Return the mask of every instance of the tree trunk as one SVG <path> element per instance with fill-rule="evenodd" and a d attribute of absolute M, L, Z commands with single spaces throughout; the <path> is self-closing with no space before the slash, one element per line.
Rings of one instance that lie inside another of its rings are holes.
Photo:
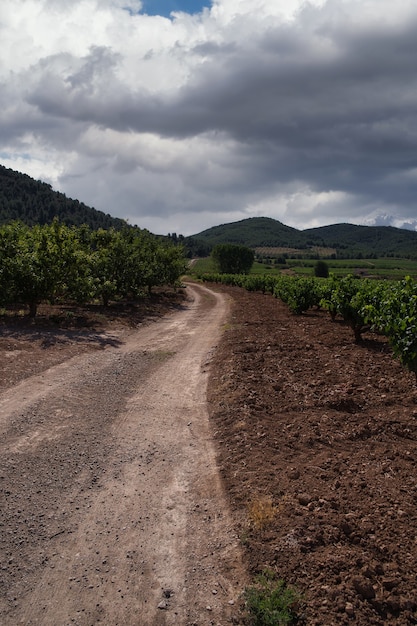
<path fill-rule="evenodd" d="M 31 301 L 29 304 L 29 315 L 31 318 L 35 318 L 37 313 L 37 307 L 38 305 L 36 301 Z"/>

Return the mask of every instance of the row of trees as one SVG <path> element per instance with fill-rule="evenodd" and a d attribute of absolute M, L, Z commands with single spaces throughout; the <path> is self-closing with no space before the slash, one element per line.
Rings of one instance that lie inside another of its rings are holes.
<path fill-rule="evenodd" d="M 333 275 L 326 279 L 282 276 L 259 275 L 205 274 L 202 280 L 240 286 L 248 290 L 269 293 L 282 300 L 294 314 L 301 314 L 313 307 L 321 307 L 329 311 L 332 321 L 338 316 L 342 317 L 352 330 L 355 340 L 359 343 L 364 332 L 370 329 L 386 336 L 391 344 L 394 353 L 409 370 L 417 376 L 417 282 L 410 277 L 400 281 L 375 281 L 368 279 L 360 279 L 351 275 L 340 278 Z"/>
<path fill-rule="evenodd" d="M 66 226 L 56 220 L 51 224 L 30 227 L 20 222 L 15 222 L 0 227 L 0 305 L 5 306 L 19 304 L 28 305 L 31 316 L 35 316 L 38 304 L 44 301 L 73 301 L 84 303 L 98 299 L 106 306 L 110 299 L 125 298 L 135 298 L 157 286 L 176 283 L 185 271 L 186 263 L 181 248 L 161 240 L 147 231 L 126 227 L 122 230 L 108 229 L 91 230 L 88 226 Z"/>

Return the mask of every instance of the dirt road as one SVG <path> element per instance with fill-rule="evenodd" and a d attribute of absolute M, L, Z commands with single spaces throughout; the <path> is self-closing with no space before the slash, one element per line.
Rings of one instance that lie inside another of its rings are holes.
<path fill-rule="evenodd" d="M 89 625 L 134 626 L 228 624 L 236 611 L 236 600 L 244 584 L 237 537 L 232 526 L 218 475 L 206 406 L 207 371 L 211 352 L 219 338 L 227 312 L 227 299 L 201 286 L 188 285 L 188 301 L 182 310 L 140 329 L 107 337 L 108 348 L 84 353 L 0 393 L 1 583 L 0 623 L 6 626 L 41 624 L 45 626 Z"/>

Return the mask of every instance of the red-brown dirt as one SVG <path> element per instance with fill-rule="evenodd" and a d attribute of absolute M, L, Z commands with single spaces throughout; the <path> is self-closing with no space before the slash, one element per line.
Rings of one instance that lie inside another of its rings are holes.
<path fill-rule="evenodd" d="M 211 414 L 216 432 L 221 472 L 234 509 L 250 572 L 254 574 L 269 568 L 304 595 L 303 623 L 310 625 L 342 625 L 417 624 L 417 589 L 416 568 L 417 546 L 417 445 L 417 398 L 414 375 L 408 372 L 394 359 L 385 339 L 368 332 L 360 345 L 354 343 L 352 331 L 341 321 L 332 322 L 325 311 L 313 310 L 301 316 L 293 316 L 282 303 L 272 296 L 215 286 L 231 295 L 233 302 L 231 317 L 213 364 L 210 392 Z"/>

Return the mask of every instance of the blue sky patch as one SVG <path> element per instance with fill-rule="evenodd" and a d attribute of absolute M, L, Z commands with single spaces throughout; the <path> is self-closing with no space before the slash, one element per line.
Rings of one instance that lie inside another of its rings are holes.
<path fill-rule="evenodd" d="M 180 11 L 192 14 L 201 12 L 204 7 L 208 7 L 210 4 L 210 0 L 144 0 L 142 12 L 151 15 L 162 15 L 160 16 L 170 17 L 171 12 L 176 11 Z"/>

